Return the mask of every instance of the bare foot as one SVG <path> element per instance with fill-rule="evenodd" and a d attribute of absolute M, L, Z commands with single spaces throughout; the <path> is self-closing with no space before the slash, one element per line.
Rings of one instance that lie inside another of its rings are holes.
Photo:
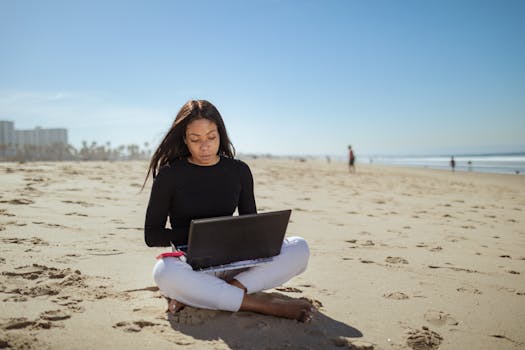
<path fill-rule="evenodd" d="M 166 299 L 168 303 L 168 308 L 167 312 L 169 312 L 173 314 L 178 312 L 184 309 L 186 305 L 174 299 L 169 299 L 171 298 L 166 297 Z"/>
<path fill-rule="evenodd" d="M 260 293 L 256 294 L 246 294 L 241 305 L 240 311 L 251 311 L 263 314 L 286 318 L 296 320 L 300 322 L 310 322 L 316 309 L 308 300 L 300 299 L 295 299 L 284 296 L 278 296 L 271 294 L 265 294 Z"/>

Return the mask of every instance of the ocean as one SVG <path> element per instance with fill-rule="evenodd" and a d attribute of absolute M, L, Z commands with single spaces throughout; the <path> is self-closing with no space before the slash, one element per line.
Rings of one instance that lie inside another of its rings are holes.
<path fill-rule="evenodd" d="M 469 155 L 458 155 L 454 157 L 456 164 L 455 171 L 467 171 L 489 173 L 514 174 L 525 175 L 525 151 L 519 153 L 497 154 Z M 450 170 L 450 156 L 364 156 L 361 158 L 356 158 L 362 163 L 420 167 L 446 170 Z"/>

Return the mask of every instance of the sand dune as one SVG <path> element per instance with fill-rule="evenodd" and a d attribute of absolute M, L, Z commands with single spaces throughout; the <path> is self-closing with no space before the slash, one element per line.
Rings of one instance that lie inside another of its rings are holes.
<path fill-rule="evenodd" d="M 165 314 L 166 303 L 153 284 L 151 272 L 156 256 L 165 250 L 146 247 L 143 241 L 143 221 L 151 183 L 139 193 L 147 166 L 145 162 L 0 163 L 1 184 L 0 200 L 0 295 L 2 306 L 0 317 L 0 348 L 31 349 L 139 349 L 337 349 L 515 349 L 524 348 L 525 280 L 525 177 L 360 165 L 356 174 L 348 174 L 345 164 L 274 159 L 245 159 L 253 171 L 258 211 L 294 209 L 287 235 L 301 235 L 307 239 L 312 250 L 308 270 L 285 286 L 265 292 L 281 298 L 302 297 L 311 300 L 318 309 L 311 323 L 307 324 L 244 312 L 234 313 L 187 308 L 175 315 Z"/>

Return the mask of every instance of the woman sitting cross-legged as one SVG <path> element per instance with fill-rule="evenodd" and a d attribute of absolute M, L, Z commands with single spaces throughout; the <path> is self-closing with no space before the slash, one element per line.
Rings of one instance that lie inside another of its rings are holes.
<path fill-rule="evenodd" d="M 204 100 L 193 100 L 186 103 L 177 114 L 174 122 L 152 157 L 146 178 L 152 173 L 153 183 L 145 220 L 145 242 L 151 247 L 187 244 L 189 225 L 192 219 L 233 215 L 236 209 L 240 215 L 256 213 L 252 174 L 247 164 L 234 158 L 234 149 L 228 137 L 222 117 L 213 104 Z M 309 257 L 309 249 L 305 239 L 298 237 L 288 237 L 283 242 L 280 253 L 271 262 L 253 267 L 216 273 L 195 271 L 183 260 L 178 257 L 165 257 L 158 260 L 153 270 L 154 279 L 162 295 L 168 298 L 168 309 L 173 313 L 186 305 L 201 308 L 231 311 L 249 311 L 306 322 L 310 320 L 314 311 L 312 304 L 307 300 L 275 297 L 270 294 L 257 294 L 256 292 L 277 287 L 306 270 Z M 166 228 L 166 221 L 169 216 L 171 228 Z"/>

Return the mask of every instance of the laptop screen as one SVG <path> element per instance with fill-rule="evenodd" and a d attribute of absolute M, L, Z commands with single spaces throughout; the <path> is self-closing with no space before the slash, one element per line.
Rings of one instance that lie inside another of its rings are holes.
<path fill-rule="evenodd" d="M 239 261 L 261 258 L 267 258 L 279 254 L 292 210 L 283 210 L 264 213 L 235 216 L 231 216 L 193 220 L 190 225 L 187 256 L 187 261 L 194 270 L 217 266 Z"/>

